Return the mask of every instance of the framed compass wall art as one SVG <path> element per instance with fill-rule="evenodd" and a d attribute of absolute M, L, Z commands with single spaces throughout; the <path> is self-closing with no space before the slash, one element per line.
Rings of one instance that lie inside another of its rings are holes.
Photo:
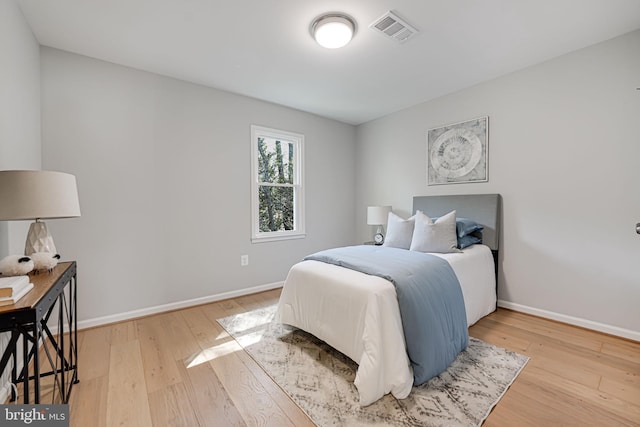
<path fill-rule="evenodd" d="M 474 119 L 427 130 L 427 185 L 434 185 L 454 183 L 488 182 L 488 116 Z"/>

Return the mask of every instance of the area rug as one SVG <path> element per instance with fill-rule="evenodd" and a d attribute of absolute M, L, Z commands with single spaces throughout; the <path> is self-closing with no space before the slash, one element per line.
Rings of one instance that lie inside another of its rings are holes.
<path fill-rule="evenodd" d="M 447 371 L 418 387 L 414 386 L 409 398 L 398 400 L 389 394 L 373 404 L 362 408 L 358 403 L 358 393 L 353 383 L 358 365 L 322 341 L 301 330 L 273 322 L 275 305 L 217 320 L 219 323 L 318 426 L 480 426 L 528 361 L 527 357 L 492 345 L 471 337 L 468 348 L 457 357 Z"/>

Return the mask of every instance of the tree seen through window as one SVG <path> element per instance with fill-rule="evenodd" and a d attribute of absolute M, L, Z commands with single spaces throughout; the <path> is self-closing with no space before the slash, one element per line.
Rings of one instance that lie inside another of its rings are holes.
<path fill-rule="evenodd" d="M 294 170 L 294 143 L 266 137 L 259 137 L 257 141 L 258 147 L 259 211 L 259 228 L 260 232 L 286 231 L 295 229 L 294 218 Z"/>

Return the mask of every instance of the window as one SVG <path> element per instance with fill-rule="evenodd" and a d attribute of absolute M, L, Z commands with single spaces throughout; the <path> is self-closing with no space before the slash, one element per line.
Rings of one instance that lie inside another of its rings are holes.
<path fill-rule="evenodd" d="M 305 237 L 304 220 L 303 167 L 303 146 L 304 136 L 299 134 L 256 126 L 251 126 L 252 159 L 252 242 L 258 242 Z"/>

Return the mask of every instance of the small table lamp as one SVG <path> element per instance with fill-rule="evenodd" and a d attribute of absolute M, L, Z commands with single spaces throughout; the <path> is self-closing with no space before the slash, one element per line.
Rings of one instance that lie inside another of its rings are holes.
<path fill-rule="evenodd" d="M 367 209 L 367 225 L 378 225 L 377 231 L 374 237 L 374 243 L 377 245 L 381 245 L 384 240 L 384 225 L 387 224 L 389 211 L 391 213 L 392 207 L 390 206 L 369 206 Z"/>
<path fill-rule="evenodd" d="M 0 220 L 36 220 L 31 225 L 27 237 L 25 247 L 25 255 L 29 256 L 37 252 L 57 253 L 52 237 L 49 233 L 45 223 L 41 219 L 80 217 L 80 210 L 75 176 L 66 173 L 50 171 L 18 170 L 10 170 L 8 171 L 0 171 Z"/>

